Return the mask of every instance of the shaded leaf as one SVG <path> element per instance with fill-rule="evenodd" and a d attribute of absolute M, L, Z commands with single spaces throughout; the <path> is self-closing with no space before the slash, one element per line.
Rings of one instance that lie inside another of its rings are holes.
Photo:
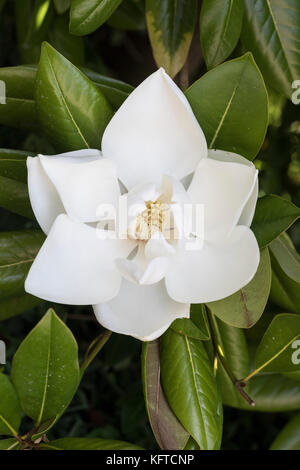
<path fill-rule="evenodd" d="M 145 29 L 145 11 L 144 0 L 127 0 L 123 1 L 110 17 L 107 23 L 111 26 L 123 30 L 138 30 Z"/>
<path fill-rule="evenodd" d="M 8 319 L 30 310 L 36 306 L 43 302 L 43 300 L 28 294 L 23 293 L 25 294 L 21 295 L 16 295 L 0 300 L 0 321 Z"/>
<path fill-rule="evenodd" d="M 300 216 L 300 208 L 299 208 L 289 201 L 278 196 L 272 195 L 268 195 L 258 199 L 255 213 L 251 227 L 261 248 L 267 245 L 276 238 L 284 231 L 288 229 Z"/>
<path fill-rule="evenodd" d="M 71 332 L 51 308 L 20 345 L 14 357 L 12 367 L 12 379 L 21 402 L 24 412 L 36 422 L 37 428 L 46 421 L 61 414 L 68 405 L 77 389 L 79 380 L 78 348 L 75 340 Z"/>
<path fill-rule="evenodd" d="M 160 381 L 160 368 L 159 345 L 159 341 L 157 340 L 143 344 L 142 357 L 142 374 L 145 402 L 148 416 L 155 437 L 161 449 L 170 450 L 179 450 L 184 448 L 189 438 L 189 434 L 185 430 L 171 410 L 163 392 Z"/>
<path fill-rule="evenodd" d="M 6 299 L 14 295 L 22 295 L 24 292 L 24 283 L 30 267 L 45 238 L 44 234 L 38 230 L 23 230 L 25 231 L 13 232 L 4 232 L 0 233 L 0 299 Z"/>
<path fill-rule="evenodd" d="M 54 5 L 56 10 L 58 14 L 62 14 L 66 12 L 70 7 L 72 2 L 72 0 L 54 0 Z"/>
<path fill-rule="evenodd" d="M 271 284 L 271 266 L 269 253 L 267 248 L 261 251 L 261 257 L 258 269 L 253 279 L 244 287 L 234 294 L 228 297 L 218 301 L 208 303 L 207 305 L 212 312 L 214 314 L 226 323 L 239 328 L 251 328 L 259 319 L 263 313 L 269 296 Z"/>
<path fill-rule="evenodd" d="M 244 8 L 243 0 L 213 0 L 204 0 L 202 5 L 200 19 L 200 39 L 204 57 L 207 67 L 211 68 L 223 62 L 232 52 L 236 46 L 240 36 L 241 31 Z"/>
<path fill-rule="evenodd" d="M 209 148 L 227 150 L 241 155 L 253 161 L 262 144 L 266 133 L 268 118 L 268 101 L 267 92 L 260 72 L 255 63 L 251 54 L 247 53 L 242 57 L 226 62 L 210 71 L 194 83 L 186 92 L 186 96 L 201 127 L 204 132 Z"/>
<path fill-rule="evenodd" d="M 279 92 L 284 94 L 287 98 L 291 98 L 292 90 L 291 86 L 293 81 L 299 78 L 300 74 L 300 51 L 299 47 L 300 37 L 300 6 L 298 0 L 245 0 L 245 15 L 242 33 L 242 41 L 247 50 L 251 50 L 268 83 Z"/>
<path fill-rule="evenodd" d="M 271 252 L 276 259 L 280 267 L 288 277 L 298 283 L 300 283 L 300 257 L 288 236 L 286 234 L 282 234 L 270 244 L 270 248 Z"/>
<path fill-rule="evenodd" d="M 148 31 L 155 61 L 158 67 L 164 67 L 167 72 L 172 78 L 178 73 L 185 63 L 188 53 L 194 30 L 197 10 L 197 0 L 178 0 L 175 2 L 172 0 L 167 0 L 163 2 L 159 0 L 146 0 L 146 15 Z"/>
<path fill-rule="evenodd" d="M 15 390 L 12 384 L 7 376 L 0 372 L 0 434 L 9 435 L 16 435 L 18 431 L 20 425 L 21 419 L 21 409 L 19 401 Z"/>
<path fill-rule="evenodd" d="M 270 450 L 300 450 L 300 414 L 298 414 L 293 417 L 281 431 L 277 436 L 270 448 Z"/>
<path fill-rule="evenodd" d="M 83 65 L 85 56 L 83 39 L 77 36 L 75 36 L 69 33 L 69 19 L 68 14 L 66 15 L 56 17 L 48 33 L 49 41 L 54 48 L 70 61 L 78 66 Z"/>
<path fill-rule="evenodd" d="M 41 444 L 40 448 L 43 450 L 143 450 L 143 449 L 133 444 L 116 440 L 103 439 L 95 438 L 81 438 L 74 437 L 70 438 L 65 438 L 59 439 L 45 443 Z"/>
<path fill-rule="evenodd" d="M 19 442 L 14 438 L 10 438 L 8 439 L 4 439 L 0 440 L 0 450 L 18 450 L 19 448 Z"/>

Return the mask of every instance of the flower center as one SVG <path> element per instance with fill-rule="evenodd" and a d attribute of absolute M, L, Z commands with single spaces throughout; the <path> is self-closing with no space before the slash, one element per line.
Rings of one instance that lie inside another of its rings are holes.
<path fill-rule="evenodd" d="M 170 214 L 169 205 L 158 200 L 156 201 L 146 201 L 146 209 L 137 216 L 135 230 L 135 238 L 142 240 L 147 240 L 151 238 L 156 232 L 161 232 L 163 233 L 167 230 L 169 230 L 170 222 Z"/>

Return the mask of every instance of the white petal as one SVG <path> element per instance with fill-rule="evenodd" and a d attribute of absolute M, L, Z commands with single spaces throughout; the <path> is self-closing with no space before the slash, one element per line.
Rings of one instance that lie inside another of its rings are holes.
<path fill-rule="evenodd" d="M 105 130 L 102 141 L 102 149 L 104 157 L 112 159 L 117 163 L 119 177 L 129 190 L 136 184 L 159 180 L 162 174 L 168 174 L 180 179 L 195 170 L 200 159 L 207 156 L 207 147 L 204 135 L 194 115 L 188 102 L 183 94 L 163 70 L 159 69 L 134 90 L 116 113 Z"/>
<path fill-rule="evenodd" d="M 135 282 L 141 284 L 154 284 L 164 278 L 169 268 L 169 260 L 167 256 L 161 255 L 154 256 L 150 259 L 146 257 L 144 244 L 139 244 L 136 256 L 132 259 L 117 259 L 116 262 L 117 267 L 124 278 L 132 282 Z"/>
<path fill-rule="evenodd" d="M 44 171 L 40 161 L 39 157 L 27 157 L 28 181 L 28 188 L 31 205 L 37 220 L 44 233 L 48 233 L 54 221 L 59 214 L 65 213 L 65 210 L 60 198 L 54 186 Z"/>
<path fill-rule="evenodd" d="M 213 240 L 216 238 L 226 236 L 238 222 L 245 207 L 255 187 L 257 176 L 257 170 L 253 167 L 238 163 L 226 162 L 207 158 L 200 162 L 191 182 L 188 192 L 193 202 L 198 204 L 202 204 L 204 209 L 204 228 L 205 238 Z"/>
<path fill-rule="evenodd" d="M 258 195 L 258 178 L 257 178 L 252 192 L 243 210 L 237 225 L 244 225 L 250 227 L 252 222 L 255 211 Z M 208 158 L 210 158 L 221 161 L 237 163 L 241 163 L 254 169 L 255 167 L 253 163 L 244 157 L 240 155 L 233 153 L 221 150 L 208 150 Z"/>
<path fill-rule="evenodd" d="M 167 257 L 174 255 L 176 252 L 176 245 L 169 243 L 161 232 L 156 232 L 148 241 L 145 246 L 145 257 L 149 259 L 153 259 L 153 258 L 162 256 Z"/>
<path fill-rule="evenodd" d="M 127 256 L 133 247 L 131 241 L 121 240 L 100 239 L 97 230 L 82 223 L 74 220 L 65 215 L 60 215 L 54 223 L 47 238 L 37 256 L 30 270 L 25 283 L 25 291 L 48 301 L 70 304 L 81 305 L 91 304 L 109 300 L 117 294 L 121 283 L 121 276 L 115 266 L 114 259 Z"/>
<path fill-rule="evenodd" d="M 112 300 L 104 304 L 99 304 L 94 306 L 94 310 L 98 320 L 103 326 L 115 332 L 132 336 L 145 341 L 150 341 L 155 339 L 163 333 L 176 318 L 189 317 L 189 305 L 175 302 L 168 295 L 163 281 L 150 285 L 139 285 L 123 279 L 121 288 L 118 295 Z"/>
<path fill-rule="evenodd" d="M 46 173 L 56 188 L 64 206 L 67 214 L 83 222 L 94 222 L 100 219 L 107 210 L 108 204 L 116 208 L 120 194 L 120 190 L 116 173 L 116 168 L 114 162 L 102 158 L 100 152 L 94 151 L 98 154 L 74 155 L 71 151 L 69 154 L 53 156 L 40 156 L 41 163 Z"/>
<path fill-rule="evenodd" d="M 176 256 L 166 276 L 166 285 L 169 295 L 178 302 L 203 303 L 218 300 L 226 297 L 234 293 L 250 282 L 256 272 L 259 263 L 260 255 L 259 248 L 255 237 L 253 233 L 248 227 L 238 226 L 233 229 L 231 235 L 225 239 L 222 244 L 217 244 L 205 242 L 202 249 L 198 250 L 186 250 L 183 245 L 182 249 Z"/>

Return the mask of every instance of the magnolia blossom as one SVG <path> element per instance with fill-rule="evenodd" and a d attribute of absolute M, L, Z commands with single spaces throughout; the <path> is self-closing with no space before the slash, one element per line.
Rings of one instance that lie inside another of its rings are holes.
<path fill-rule="evenodd" d="M 250 228 L 256 204 L 258 191 L 257 172 L 253 164 L 239 155 L 219 150 L 208 150 L 204 135 L 184 95 L 163 70 L 159 69 L 134 90 L 108 124 L 102 139 L 102 152 L 90 149 L 49 156 L 28 157 L 28 185 L 32 208 L 40 225 L 47 237 L 30 270 L 25 285 L 26 291 L 41 298 L 55 302 L 80 305 L 92 304 L 97 318 L 103 326 L 113 331 L 133 336 L 142 340 L 152 340 L 161 335 L 176 318 L 189 318 L 190 304 L 214 301 L 227 297 L 246 285 L 253 277 L 258 267 L 260 255 L 256 239 Z M 119 234 L 111 227 L 110 213 L 105 208 L 116 208 L 116 219 L 120 218 L 120 201 L 126 202 L 128 227 L 125 233 Z M 200 225 L 191 223 L 192 211 L 183 208 L 203 208 Z"/>

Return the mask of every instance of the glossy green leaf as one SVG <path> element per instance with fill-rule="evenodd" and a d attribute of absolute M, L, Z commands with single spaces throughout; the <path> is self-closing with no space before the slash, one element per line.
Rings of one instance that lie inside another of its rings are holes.
<path fill-rule="evenodd" d="M 300 283 L 300 257 L 288 236 L 286 234 L 282 234 L 270 244 L 269 248 L 270 248 L 272 254 L 276 259 L 280 267 L 288 277 L 295 281 L 295 282 Z"/>
<path fill-rule="evenodd" d="M 184 448 L 190 436 L 173 413 L 166 399 L 161 386 L 160 377 L 159 341 L 157 340 L 143 344 L 142 357 L 142 374 L 145 402 L 148 416 L 150 424 L 157 442 L 161 449 L 168 450 L 179 450 Z"/>
<path fill-rule="evenodd" d="M 37 69 L 36 65 L 21 66 L 0 68 L 0 80 L 4 81 L 6 85 L 6 106 L 0 106 L 0 124 L 14 127 L 35 129 L 39 126 L 35 107 L 34 90 Z M 114 109 L 118 109 L 134 88 L 123 82 L 97 73 L 85 68 L 81 68 L 85 75 L 92 80 Z"/>
<path fill-rule="evenodd" d="M 18 431 L 20 425 L 21 419 L 21 409 L 19 401 L 15 390 L 12 384 L 7 376 L 0 372 L 0 435 L 16 435 Z"/>
<path fill-rule="evenodd" d="M 200 450 L 200 448 L 196 442 L 192 437 L 190 437 L 186 445 L 184 450 Z"/>
<path fill-rule="evenodd" d="M 210 334 L 207 322 L 205 307 L 203 304 L 195 304 L 191 305 L 190 314 L 190 319 L 177 319 L 172 323 L 171 328 L 178 333 L 195 339 L 203 340 L 207 340 L 210 338 Z"/>
<path fill-rule="evenodd" d="M 212 367 L 202 342 L 187 337 L 176 333 L 171 328 L 162 336 L 160 350 L 162 383 L 165 394 L 169 404 L 181 423 L 203 450 L 212 449 L 216 449 L 219 442 L 219 437 L 221 433 L 221 426 L 222 406 L 219 400 L 216 382 Z"/>
<path fill-rule="evenodd" d="M 69 19 L 68 14 L 56 17 L 50 28 L 48 35 L 49 41 L 53 47 L 74 64 L 78 66 L 83 65 L 85 56 L 83 39 L 77 36 L 75 36 L 69 33 Z"/>
<path fill-rule="evenodd" d="M 260 370 L 264 373 L 268 372 L 279 373 L 300 371 L 300 341 L 296 341 L 300 336 L 300 316 L 295 314 L 280 314 L 275 316 L 264 335 L 257 349 L 255 359 L 255 368 Z"/>
<path fill-rule="evenodd" d="M 125 442 L 116 440 L 103 439 L 95 438 L 81 438 L 73 437 L 71 438 L 63 438 L 41 444 L 40 448 L 43 450 L 126 450 L 130 451 L 135 450 L 144 450 L 136 445 Z"/>
<path fill-rule="evenodd" d="M 27 178 L 26 159 L 30 152 L 26 152 L 4 149 L 0 149 L 0 207 L 2 207 L 23 216 L 33 219 L 35 218 L 30 204 L 27 186 Z"/>
<path fill-rule="evenodd" d="M 239 328 L 251 328 L 259 319 L 263 313 L 269 296 L 271 284 L 271 266 L 269 253 L 267 248 L 263 250 L 262 249 L 260 263 L 258 269 L 253 279 L 244 287 L 234 294 L 228 297 L 218 301 L 208 303 L 207 305 L 212 312 L 214 314 L 226 323 Z"/>
<path fill-rule="evenodd" d="M 2 300 L 15 295 L 19 295 L 24 293 L 24 283 L 30 267 L 45 238 L 43 233 L 38 230 L 23 230 L 25 231 L 7 232 L 0 233 L 0 299 Z"/>
<path fill-rule="evenodd" d="M 300 216 L 300 208 L 299 208 L 289 201 L 278 196 L 272 195 L 268 195 L 258 199 L 256 209 L 251 228 L 254 232 L 260 247 L 263 247 L 267 245 L 284 231 L 288 229 Z"/>
<path fill-rule="evenodd" d="M 70 33 L 78 35 L 86 35 L 91 33 L 101 26 L 112 14 L 119 5 L 122 0 L 73 0 L 70 15 Z"/>
<path fill-rule="evenodd" d="M 41 59 L 38 69 L 36 81 L 36 104 L 40 122 L 45 133 L 58 150 L 63 151 L 77 150 L 84 148 L 100 148 L 102 135 L 106 126 L 111 118 L 113 113 L 109 104 L 97 87 L 78 69 L 48 44 L 44 43 L 42 47 Z"/>
<path fill-rule="evenodd" d="M 46 39 L 49 27 L 50 27 L 53 13 L 52 3 L 51 0 L 16 0 L 15 3 L 16 19 L 18 42 L 22 60 L 22 63 L 27 64 L 37 63 L 39 59 L 41 42 Z"/>
<path fill-rule="evenodd" d="M 211 68 L 223 62 L 232 52 L 236 46 L 240 36 L 241 31 L 244 8 L 243 0 L 213 0 L 204 0 L 202 5 L 200 19 L 200 39 L 204 57 L 207 67 Z"/>
<path fill-rule="evenodd" d="M 14 438 L 10 438 L 8 439 L 4 439 L 0 440 L 0 450 L 18 450 L 19 448 L 19 442 Z"/>
<path fill-rule="evenodd" d="M 299 286 L 300 280 L 300 258 L 287 234 L 283 234 L 270 244 L 272 264 L 272 282 L 270 298 L 273 303 L 287 311 L 299 313 L 300 311 L 300 290 Z"/>
<path fill-rule="evenodd" d="M 268 101 L 267 92 L 260 72 L 255 63 L 251 54 L 247 53 L 242 57 L 226 62 L 210 71 L 200 78 L 186 91 L 186 95 L 196 117 L 204 132 L 209 148 L 227 150 L 241 155 L 251 160 L 255 157 L 264 140 L 268 121 Z"/>
<path fill-rule="evenodd" d="M 270 450 L 300 450 L 300 414 L 297 414 L 290 420 L 277 436 L 270 448 Z"/>
<path fill-rule="evenodd" d="M 51 308 L 20 345 L 14 357 L 12 367 L 12 379 L 21 402 L 24 412 L 36 422 L 37 427 L 44 422 L 61 414 L 68 405 L 77 389 L 79 381 L 79 369 L 77 344 L 71 332 Z"/>
<path fill-rule="evenodd" d="M 0 68 L 0 79 L 5 83 L 6 91 L 6 105 L 0 105 L 0 124 L 20 128 L 38 128 L 34 97 L 34 84 L 36 72 L 34 66 L 27 66 L 6 67 Z"/>
<path fill-rule="evenodd" d="M 145 11 L 144 0 L 127 0 L 122 2 L 112 15 L 110 17 L 107 23 L 111 26 L 123 30 L 138 30 L 145 29 Z"/>
<path fill-rule="evenodd" d="M 300 78 L 300 51 L 299 47 L 300 37 L 300 6 L 298 0 L 245 0 L 245 15 L 242 33 L 242 41 L 247 50 L 252 51 L 256 60 L 266 79 L 269 85 L 290 99 L 292 92 L 292 81 Z"/>
<path fill-rule="evenodd" d="M 43 300 L 25 293 L 20 295 L 16 295 L 0 300 L 0 321 L 2 321 L 13 317 L 30 310 L 36 306 L 43 302 Z"/>
<path fill-rule="evenodd" d="M 240 395 L 225 372 L 223 366 L 219 363 L 218 374 L 221 385 L 223 401 L 225 405 L 250 411 L 280 412 L 287 411 L 296 410 L 300 408 L 300 382 L 292 380 L 282 375 L 276 374 L 259 375 L 252 378 L 248 383 L 245 390 L 255 402 L 255 407 L 251 407 Z M 217 341 L 221 346 L 227 362 L 234 375 L 239 379 L 246 377 L 250 372 L 250 360 L 244 330 L 230 326 L 220 320 L 214 319 L 214 329 Z"/>
<path fill-rule="evenodd" d="M 82 70 L 93 83 L 99 88 L 101 92 L 112 106 L 117 110 L 133 90 L 132 86 L 119 80 L 113 79 L 84 68 Z"/>
<path fill-rule="evenodd" d="M 58 14 L 62 14 L 66 12 L 70 7 L 72 2 L 72 0 L 54 0 L 54 5 L 56 10 Z"/>
<path fill-rule="evenodd" d="M 167 0 L 163 2 L 159 0 L 146 0 L 146 15 L 148 31 L 155 61 L 158 67 L 164 67 L 167 73 L 173 78 L 183 66 L 187 58 L 194 30 L 197 8 L 197 0 L 178 0 L 175 2 L 172 0 Z"/>

